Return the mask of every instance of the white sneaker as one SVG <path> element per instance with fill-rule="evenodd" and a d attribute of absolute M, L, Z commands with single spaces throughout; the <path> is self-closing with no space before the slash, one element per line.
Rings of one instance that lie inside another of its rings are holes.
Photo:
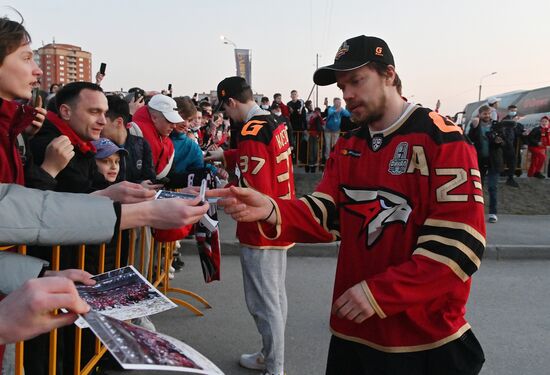
<path fill-rule="evenodd" d="M 498 218 L 496 214 L 489 214 L 488 217 L 488 222 L 491 223 L 496 223 L 498 220 Z"/>
<path fill-rule="evenodd" d="M 264 356 L 261 351 L 255 353 L 249 354 L 245 354 L 241 355 L 239 363 L 242 367 L 255 370 L 266 370 L 265 360 Z"/>

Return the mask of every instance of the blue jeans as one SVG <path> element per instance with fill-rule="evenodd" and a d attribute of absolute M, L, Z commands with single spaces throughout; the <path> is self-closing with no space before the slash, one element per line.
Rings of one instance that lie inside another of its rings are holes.
<path fill-rule="evenodd" d="M 489 214 L 497 214 L 497 187 L 499 175 L 498 171 L 494 169 L 481 167 L 481 172 L 483 185 L 487 184 L 489 196 Z"/>

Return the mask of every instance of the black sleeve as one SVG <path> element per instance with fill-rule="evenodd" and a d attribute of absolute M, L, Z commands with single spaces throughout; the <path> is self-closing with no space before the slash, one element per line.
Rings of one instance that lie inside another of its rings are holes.
<path fill-rule="evenodd" d="M 156 179 L 156 175 L 155 170 L 153 164 L 152 156 L 152 152 L 149 143 L 144 139 L 142 139 L 143 145 L 142 168 L 142 181 L 148 180 L 152 181 Z"/>
<path fill-rule="evenodd" d="M 121 223 L 121 207 L 122 207 L 120 202 L 113 202 L 113 206 L 115 211 L 116 217 L 117 218 L 116 220 L 113 237 L 114 239 L 119 232 Z"/>
<path fill-rule="evenodd" d="M 43 136 L 39 133 L 27 143 L 27 158 L 24 171 L 25 175 L 25 186 L 42 190 L 56 190 L 57 184 L 57 180 L 44 170 L 41 167 L 45 157 L 45 152 L 48 144 L 54 139 L 48 136 Z"/>

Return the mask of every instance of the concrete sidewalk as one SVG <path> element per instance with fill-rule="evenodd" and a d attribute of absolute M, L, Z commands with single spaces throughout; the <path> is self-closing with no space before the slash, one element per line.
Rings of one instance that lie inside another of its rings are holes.
<path fill-rule="evenodd" d="M 535 259 L 539 258 L 550 259 L 550 215 L 498 215 L 499 221 L 493 224 L 487 223 L 487 247 L 484 257 L 495 259 Z M 220 226 L 220 236 L 222 244 L 222 254 L 227 255 L 239 255 L 238 241 L 235 236 L 236 228 L 236 222 L 230 217 L 220 210 L 219 214 Z M 327 244 L 298 244 L 289 252 L 289 256 L 312 257 L 336 257 L 338 252 L 338 243 L 331 243 Z M 195 240 L 186 240 L 193 244 Z"/>

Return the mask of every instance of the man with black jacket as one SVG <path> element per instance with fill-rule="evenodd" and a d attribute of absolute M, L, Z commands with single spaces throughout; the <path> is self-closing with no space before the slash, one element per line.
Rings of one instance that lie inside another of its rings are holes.
<path fill-rule="evenodd" d="M 468 138 L 473 142 L 477 152 L 479 168 L 482 180 L 488 182 L 489 202 L 489 212 L 488 221 L 491 223 L 496 223 L 498 219 L 497 214 L 497 186 L 499 173 L 503 166 L 503 149 L 504 139 L 499 133 L 495 132 L 494 125 L 495 122 L 491 120 L 491 108 L 484 104 L 479 110 L 479 117 L 473 119 L 468 134 Z"/>
<path fill-rule="evenodd" d="M 507 122 L 508 126 L 503 126 L 503 131 L 505 138 L 505 142 L 503 146 L 504 160 L 507 167 L 506 175 L 508 176 L 506 184 L 513 187 L 519 188 L 519 186 L 514 179 L 514 175 L 519 156 L 515 154 L 517 150 L 519 155 L 520 140 L 524 130 L 523 125 L 517 121 L 518 118 L 516 105 L 510 105 L 508 108 L 508 113 L 502 120 L 503 122 Z"/>

